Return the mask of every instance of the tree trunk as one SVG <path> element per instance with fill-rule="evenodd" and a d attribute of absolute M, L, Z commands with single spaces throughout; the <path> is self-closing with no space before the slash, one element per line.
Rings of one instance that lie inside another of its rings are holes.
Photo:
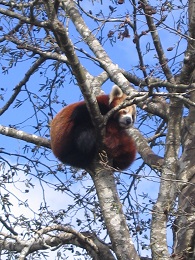
<path fill-rule="evenodd" d="M 119 199 L 118 195 L 114 176 L 113 171 L 108 168 L 104 168 L 98 161 L 95 167 L 94 166 L 95 170 L 90 170 L 96 189 L 99 200 L 100 206 L 111 241 L 113 248 L 118 260 L 127 260 L 131 259 L 138 260 L 140 259 L 135 249 L 132 239 L 130 238 L 130 234 L 122 208 L 122 205 Z"/>
<path fill-rule="evenodd" d="M 177 217 L 174 224 L 174 253 L 177 255 L 181 255 L 185 258 L 182 259 L 195 259 L 195 184 L 195 136 L 195 107 L 191 106 L 188 118 L 182 135 L 183 145 L 183 152 L 182 156 L 180 160 L 180 170 L 179 179 L 182 181 L 179 189 L 178 208 Z M 190 97 L 191 101 L 195 102 L 195 92 L 191 92 L 191 96 Z"/>
<path fill-rule="evenodd" d="M 195 259 L 195 184 L 195 125 L 195 107 L 190 105 L 189 110 L 189 114 L 187 118 L 184 122 L 184 125 L 182 131 L 182 142 L 183 152 L 179 164 L 179 174 L 178 178 L 181 182 L 178 188 L 179 193 L 178 200 L 178 209 L 173 231 L 174 231 L 174 253 L 178 259 L 186 259 L 190 260 Z M 195 40 L 194 42 L 195 34 L 195 0 L 189 0 L 188 16 L 189 18 L 189 37 L 187 49 L 185 55 L 185 61 L 180 76 L 180 83 L 191 84 L 190 101 L 195 102 L 195 91 L 193 90 L 195 81 L 195 61 L 194 56 Z"/>

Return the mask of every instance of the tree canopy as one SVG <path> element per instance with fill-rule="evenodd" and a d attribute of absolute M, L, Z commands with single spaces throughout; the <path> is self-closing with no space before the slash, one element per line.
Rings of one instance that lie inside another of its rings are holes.
<path fill-rule="evenodd" d="M 0 65 L 1 73 L 0 100 L 0 132 L 1 136 L 0 151 L 0 200 L 1 204 L 0 219 L 0 258 L 5 259 L 136 259 L 177 259 L 195 259 L 195 201 L 194 194 L 195 172 L 194 156 L 195 138 L 195 93 L 194 89 L 195 7 L 194 1 L 154 1 L 114 0 L 110 1 L 36 0 L 29 1 L 11 0 L 2 0 L 0 4 Z M 52 153 L 50 143 L 50 124 L 57 112 L 67 105 L 84 99 L 98 133 L 103 138 L 102 130 L 109 115 L 101 116 L 95 96 L 105 93 L 109 93 L 113 85 L 118 85 L 127 96 L 123 106 L 137 104 L 137 123 L 128 131 L 137 144 L 137 159 L 130 168 L 122 172 L 109 166 L 105 160 L 103 150 L 97 161 L 93 163 L 89 169 L 76 169 L 58 161 Z"/>

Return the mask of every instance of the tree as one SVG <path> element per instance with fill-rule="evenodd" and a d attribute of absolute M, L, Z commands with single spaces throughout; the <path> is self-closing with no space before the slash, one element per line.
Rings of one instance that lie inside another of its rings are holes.
<path fill-rule="evenodd" d="M 195 6 L 194 1 L 130 1 L 94 1 L 50 0 L 14 1 L 0 1 L 0 41 L 2 78 L 0 92 L 1 137 L 0 164 L 1 173 L 0 182 L 1 209 L 0 220 L 2 225 L 0 235 L 1 256 L 5 259 L 39 259 L 43 256 L 47 258 L 51 249 L 56 253 L 56 259 L 66 259 L 68 250 L 75 258 L 112 259 L 147 259 L 143 256 L 151 253 L 151 259 L 195 259 L 195 202 L 194 195 L 195 171 L 194 158 L 195 136 L 194 50 Z M 136 142 L 138 153 L 136 162 L 125 172 L 118 172 L 107 166 L 103 156 L 95 161 L 88 170 L 75 169 L 62 164 L 54 158 L 50 149 L 49 134 L 49 123 L 56 114 L 65 104 L 77 101 L 81 91 L 100 136 L 106 119 L 100 115 L 95 97 L 103 90 L 107 91 L 115 83 L 129 96 L 124 105 L 135 103 L 138 108 L 137 125 L 129 130 Z M 57 194 L 52 208 L 47 201 L 50 195 Z M 35 204 L 37 189 L 39 206 L 35 212 L 34 205 L 29 204 L 31 199 Z M 55 204 L 61 203 L 61 208 L 55 209 Z M 76 250 L 75 246 L 85 250 Z"/>

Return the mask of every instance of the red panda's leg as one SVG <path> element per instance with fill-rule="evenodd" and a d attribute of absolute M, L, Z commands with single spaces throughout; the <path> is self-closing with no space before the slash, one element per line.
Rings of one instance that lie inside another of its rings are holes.
<path fill-rule="evenodd" d="M 130 153 L 126 154 L 122 154 L 119 156 L 114 158 L 113 161 L 113 167 L 117 169 L 118 167 L 120 170 L 124 170 L 126 169 L 132 164 L 135 159 L 136 154 L 136 150 L 134 150 Z"/>

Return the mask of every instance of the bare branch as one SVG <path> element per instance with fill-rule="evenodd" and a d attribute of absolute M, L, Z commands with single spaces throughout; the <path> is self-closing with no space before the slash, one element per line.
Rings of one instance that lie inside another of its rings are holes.
<path fill-rule="evenodd" d="M 148 5 L 148 4 L 147 0 L 143 0 L 141 1 L 143 4 L 143 9 L 145 13 L 147 22 L 150 32 L 152 36 L 153 42 L 157 52 L 161 66 L 168 81 L 172 83 L 175 83 L 175 81 L 170 69 L 167 62 L 167 58 L 166 57 L 162 46 L 161 41 L 159 37 L 157 29 L 153 20 L 153 19 L 152 15 L 148 14 L 146 10 L 146 8 Z"/>
<path fill-rule="evenodd" d="M 64 7 L 65 10 L 70 17 L 76 28 L 84 40 L 93 52 L 98 59 L 100 63 L 100 64 L 105 70 L 108 74 L 114 83 L 121 87 L 124 92 L 128 90 L 132 92 L 132 95 L 134 90 L 133 90 L 132 86 L 129 85 L 129 83 L 122 74 L 116 64 L 114 64 L 98 41 L 94 36 L 86 25 L 83 19 L 75 6 L 74 2 L 69 0 L 63 0 L 62 3 Z"/>
<path fill-rule="evenodd" d="M 27 71 L 24 77 L 18 84 L 14 89 L 14 93 L 13 94 L 7 102 L 0 110 L 0 115 L 2 115 L 10 106 L 14 101 L 20 92 L 22 87 L 23 86 L 25 85 L 33 74 L 38 68 L 41 64 L 45 62 L 45 58 L 40 57 L 42 58 L 37 59 L 30 69 Z"/>
<path fill-rule="evenodd" d="M 17 130 L 13 128 L 7 127 L 0 125 L 0 134 L 5 135 L 11 137 L 13 137 L 17 139 L 24 140 L 24 141 L 32 143 L 36 145 L 41 146 L 48 148 L 50 148 L 50 141 L 48 139 L 34 135 L 30 134 L 27 134 L 27 133 L 20 130 Z"/>
<path fill-rule="evenodd" d="M 145 163 L 149 165 L 152 168 L 154 168 L 160 171 L 161 171 L 164 160 L 163 158 L 159 156 L 154 153 L 146 140 L 139 131 L 139 130 L 132 127 L 132 128 L 129 129 L 129 133 L 131 134 L 133 138 L 136 142 L 137 148 L 139 153 L 143 159 Z"/>
<path fill-rule="evenodd" d="M 42 22 L 35 20 L 32 21 L 31 19 L 25 16 L 21 15 L 20 14 L 7 9 L 8 10 L 1 8 L 0 9 L 0 13 L 7 16 L 18 19 L 19 20 L 22 22 L 29 24 L 33 24 L 40 27 L 47 28 L 48 28 L 48 24 L 49 25 L 47 21 Z"/>
<path fill-rule="evenodd" d="M 54 226 L 46 227 L 38 231 L 34 230 L 34 236 L 26 241 L 16 236 L 7 236 L 1 232 L 0 235 L 5 237 L 4 239 L 0 239 L 0 248 L 2 247 L 8 250 L 12 251 L 21 252 L 19 259 L 22 260 L 28 255 L 33 252 L 40 250 L 49 249 L 53 249 L 58 246 L 68 244 L 73 244 L 79 247 L 86 249 L 93 258 L 94 259 L 99 260 L 104 259 L 113 260 L 115 259 L 107 245 L 101 242 L 101 240 L 97 238 L 94 234 L 88 232 L 84 232 L 80 233 L 67 226 L 55 225 Z"/>

